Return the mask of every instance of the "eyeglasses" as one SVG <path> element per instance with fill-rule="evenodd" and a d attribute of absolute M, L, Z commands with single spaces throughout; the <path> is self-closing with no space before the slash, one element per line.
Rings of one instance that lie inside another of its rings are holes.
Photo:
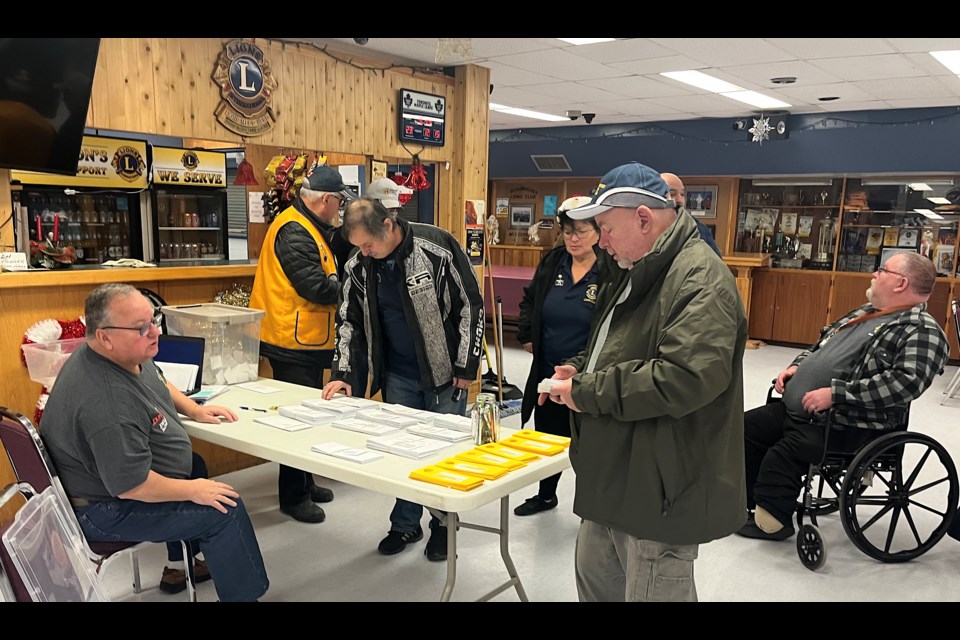
<path fill-rule="evenodd" d="M 888 273 L 896 276 L 905 278 L 909 279 L 909 277 L 904 274 L 891 270 L 882 266 L 877 269 L 877 273 Z"/>
<path fill-rule="evenodd" d="M 160 328 L 163 318 L 163 314 L 158 314 L 148 323 L 141 326 L 135 327 L 105 326 L 99 328 L 104 329 L 114 329 L 138 331 L 140 336 L 145 338 L 153 327 Z"/>
<path fill-rule="evenodd" d="M 562 231 L 563 235 L 567 237 L 575 236 L 582 240 L 588 238 L 595 230 L 591 227 L 587 227 L 577 230 L 576 229 L 564 228 Z"/>

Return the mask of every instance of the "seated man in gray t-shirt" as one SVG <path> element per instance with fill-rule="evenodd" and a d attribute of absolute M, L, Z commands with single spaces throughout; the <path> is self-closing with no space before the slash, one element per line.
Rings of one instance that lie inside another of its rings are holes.
<path fill-rule="evenodd" d="M 940 325 L 924 310 L 937 276 L 932 261 L 916 253 L 894 254 L 875 272 L 866 296 L 870 303 L 852 311 L 824 330 L 817 344 L 804 351 L 776 378 L 775 390 L 783 394 L 782 402 L 774 402 L 744 413 L 745 463 L 748 508 L 755 509 L 738 533 L 750 538 L 783 540 L 795 534 L 791 519 L 808 465 L 819 463 L 825 447 L 824 413 L 834 407 L 833 421 L 847 430 L 844 440 L 851 446 L 869 439 L 871 432 L 897 427 L 907 405 L 923 393 L 942 369 L 950 349 Z"/>
<path fill-rule="evenodd" d="M 228 408 L 212 405 L 197 405 L 165 380 L 151 359 L 157 352 L 159 321 L 150 302 L 133 286 L 109 283 L 96 288 L 85 303 L 86 341 L 64 364 L 44 410 L 42 436 L 87 538 L 96 541 L 194 541 L 204 556 L 221 601 L 250 601 L 261 597 L 269 585 L 253 528 L 239 494 L 227 484 L 197 476 L 195 453 L 178 414 L 203 422 L 235 421 L 238 417 Z"/>

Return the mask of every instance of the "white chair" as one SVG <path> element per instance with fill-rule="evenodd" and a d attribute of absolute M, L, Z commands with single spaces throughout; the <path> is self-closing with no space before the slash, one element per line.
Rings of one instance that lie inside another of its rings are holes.
<path fill-rule="evenodd" d="M 960 367 L 953 377 L 944 392 L 944 397 L 939 404 L 944 406 L 948 401 L 952 399 L 960 386 Z M 951 300 L 951 307 L 953 315 L 955 330 L 958 341 L 960 341 L 960 317 L 958 317 L 958 311 L 960 311 L 960 301 L 955 298 Z"/>

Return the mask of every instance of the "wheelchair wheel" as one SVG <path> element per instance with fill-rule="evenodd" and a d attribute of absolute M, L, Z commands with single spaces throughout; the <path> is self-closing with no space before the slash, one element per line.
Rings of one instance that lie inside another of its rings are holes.
<path fill-rule="evenodd" d="M 805 524 L 799 531 L 796 542 L 797 550 L 798 554 L 803 565 L 810 570 L 815 571 L 819 569 L 825 564 L 827 557 L 827 551 L 823 539 L 817 526 L 809 524 Z"/>
<path fill-rule="evenodd" d="M 959 488 L 956 468 L 946 449 L 934 439 L 923 434 L 906 432 L 893 432 L 866 444 L 850 464 L 843 482 L 839 504 L 843 527 L 851 541 L 868 556 L 883 562 L 904 562 L 920 556 L 931 548 L 944 536 L 956 511 Z"/>

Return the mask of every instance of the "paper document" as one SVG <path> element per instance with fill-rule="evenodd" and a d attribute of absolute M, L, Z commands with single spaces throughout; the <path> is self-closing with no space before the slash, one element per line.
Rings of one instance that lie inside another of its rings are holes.
<path fill-rule="evenodd" d="M 267 394 L 279 392 L 279 388 L 274 387 L 257 382 L 246 382 L 244 383 L 236 384 L 235 387 L 263 394 Z"/>
<path fill-rule="evenodd" d="M 171 363 L 167 362 L 155 362 L 154 364 L 161 370 L 165 379 L 176 387 L 180 392 L 187 393 L 192 392 L 195 386 L 199 368 L 196 364 Z"/>
<path fill-rule="evenodd" d="M 312 425 L 300 421 L 292 418 L 278 415 L 269 415 L 260 417 L 254 419 L 255 422 L 286 431 L 298 431 L 312 428 Z"/>
<path fill-rule="evenodd" d="M 336 442 L 325 442 L 316 444 L 311 447 L 312 451 L 363 464 L 384 458 L 381 453 L 367 449 L 350 447 Z"/>

